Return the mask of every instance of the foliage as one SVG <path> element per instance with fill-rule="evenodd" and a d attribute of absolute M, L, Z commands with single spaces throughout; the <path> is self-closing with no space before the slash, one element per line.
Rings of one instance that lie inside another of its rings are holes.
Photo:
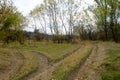
<path fill-rule="evenodd" d="M 3 0 L 0 2 L 1 19 L 0 25 L 1 23 L 0 30 L 0 35 L 2 36 L 1 39 L 2 40 L 6 43 L 9 43 L 10 38 L 12 42 L 13 41 L 18 40 L 21 44 L 21 41 L 17 39 L 16 38 L 16 37 L 21 39 L 21 37 L 23 38 L 25 37 L 21 35 L 23 33 L 19 34 L 22 36 L 20 37 L 21 36 L 17 36 L 19 35 L 15 36 L 17 32 L 18 35 L 21 31 L 22 33 L 23 26 L 25 22 L 25 17 L 18 11 L 17 10 L 17 9 L 14 5 L 13 7 L 13 2 L 10 0 L 11 1 L 7 0 L 5 1 Z M 15 33 L 15 34 L 12 33 L 16 32 Z"/>
<path fill-rule="evenodd" d="M 119 19 L 120 15 L 119 17 L 120 12 L 119 5 L 120 7 L 119 2 L 119 0 L 96 0 L 97 4 L 98 4 L 94 12 L 96 20 L 96 23 L 100 32 L 104 32 L 105 38 L 105 40 L 108 40 L 112 38 L 115 42 L 118 42 L 118 38 L 119 32 L 118 33 L 120 26 Z"/>
<path fill-rule="evenodd" d="M 80 6 L 80 2 L 82 1 L 78 1 L 78 3 L 77 3 L 73 0 L 59 0 L 61 1 L 57 0 L 44 0 L 42 4 L 36 7 L 32 10 L 31 9 L 30 15 L 32 19 L 32 21 L 34 25 L 34 27 L 39 25 L 40 27 L 41 34 L 42 33 L 46 34 L 47 33 L 53 35 L 52 39 L 50 39 L 54 42 L 56 42 L 60 43 L 66 41 L 64 40 L 66 39 L 62 39 L 62 36 L 66 35 L 65 37 L 69 40 L 66 40 L 68 42 L 72 42 L 74 34 L 73 31 L 74 26 L 78 24 L 75 24 L 76 21 L 77 23 L 76 17 L 77 17 L 79 16 L 75 14 L 79 14 L 78 10 L 77 10 Z M 63 6 L 63 8 L 60 7 Z M 70 37 L 69 39 L 67 38 Z"/>

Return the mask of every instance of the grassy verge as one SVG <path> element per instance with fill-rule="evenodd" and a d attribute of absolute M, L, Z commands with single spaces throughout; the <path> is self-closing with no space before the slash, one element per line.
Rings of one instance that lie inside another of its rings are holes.
<path fill-rule="evenodd" d="M 63 61 L 63 63 L 58 66 L 53 73 L 53 76 L 51 80 L 65 80 L 67 78 L 71 71 L 72 71 L 78 67 L 80 63 L 84 60 L 84 58 L 90 54 L 92 50 L 91 46 L 89 45 L 87 46 L 86 46 L 80 51 L 74 54 Z"/>
<path fill-rule="evenodd" d="M 23 50 L 30 50 L 40 52 L 46 56 L 48 57 L 49 61 L 53 61 L 53 62 L 58 60 L 64 57 L 64 55 L 66 55 L 70 53 L 79 47 L 80 47 L 80 44 L 65 44 L 67 43 L 59 44 L 51 44 L 53 43 L 50 44 L 36 43 L 38 45 L 35 46 L 34 44 L 28 45 L 17 45 L 13 44 L 14 46 L 14 48 L 22 49 Z"/>
<path fill-rule="evenodd" d="M 114 45 L 114 48 L 111 46 L 111 49 L 109 49 L 108 53 L 107 53 L 108 58 L 106 59 L 105 63 L 102 66 L 103 67 L 103 71 L 101 75 L 102 76 L 102 80 L 120 80 L 120 48 L 117 47 L 119 45 L 116 46 L 116 49 Z M 114 44 L 115 45 L 115 44 Z"/>
<path fill-rule="evenodd" d="M 24 57 L 23 64 L 19 71 L 13 75 L 9 77 L 9 79 L 7 80 L 20 80 L 21 79 L 32 72 L 37 68 L 37 65 L 35 56 L 34 56 L 31 54 L 25 52 L 21 52 L 23 53 L 19 53 L 22 54 Z"/>

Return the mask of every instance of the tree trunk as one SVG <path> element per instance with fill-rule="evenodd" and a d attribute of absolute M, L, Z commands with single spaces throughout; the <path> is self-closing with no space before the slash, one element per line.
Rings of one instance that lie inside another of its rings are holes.
<path fill-rule="evenodd" d="M 105 39 L 108 40 L 108 32 L 106 24 L 105 25 L 105 30 L 104 28 L 105 35 Z"/>

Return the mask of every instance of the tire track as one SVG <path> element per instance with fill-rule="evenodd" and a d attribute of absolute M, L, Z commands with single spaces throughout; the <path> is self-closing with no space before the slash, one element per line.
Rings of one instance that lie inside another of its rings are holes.
<path fill-rule="evenodd" d="M 0 75 L 0 80 L 6 80 L 12 75 L 18 72 L 23 63 L 23 61 L 24 57 L 20 54 L 16 54 L 16 53 L 12 55 L 11 60 L 11 64 L 8 68 L 7 70 L 6 68 L 6 71 Z"/>
<path fill-rule="evenodd" d="M 85 61 L 83 65 L 82 65 L 71 74 L 68 78 L 68 80 L 101 80 L 100 73 L 101 69 L 100 66 L 105 58 L 106 57 L 105 54 L 105 49 L 106 49 L 104 45 L 102 44 L 103 45 L 100 44 L 95 46 L 94 47 L 91 54 L 90 55 Z"/>
<path fill-rule="evenodd" d="M 38 65 L 39 65 L 37 70 L 31 74 L 26 77 L 27 78 L 21 79 L 24 80 L 49 80 L 51 78 L 52 74 L 52 73 L 55 69 L 55 68 L 61 64 L 64 60 L 76 53 L 77 53 L 77 51 L 81 50 L 83 48 L 83 44 L 82 46 L 76 49 L 70 53 L 66 55 L 61 59 L 53 63 L 50 63 L 47 58 L 47 57 L 40 53 L 39 52 L 31 51 L 30 52 L 38 58 Z"/>
<path fill-rule="evenodd" d="M 43 72 L 42 72 L 37 71 L 40 72 L 33 77 L 31 77 L 28 79 L 25 80 L 50 80 L 51 76 L 52 78 L 52 73 L 55 69 L 55 68 L 61 64 L 64 60 L 69 58 L 71 56 L 75 54 L 83 48 L 83 44 L 80 48 L 75 50 L 67 56 L 66 56 L 60 60 L 56 62 L 51 64 L 47 63 L 46 67 L 47 65 L 46 70 L 45 68 Z"/>
<path fill-rule="evenodd" d="M 38 52 L 32 51 L 28 51 L 29 53 L 34 55 L 37 59 L 37 62 L 36 62 L 38 65 L 37 69 L 23 78 L 21 79 L 24 80 L 29 80 L 37 75 L 42 72 L 46 70 L 48 65 L 49 65 L 48 58 L 40 53 Z M 36 80 L 36 79 L 35 78 L 35 80 Z"/>

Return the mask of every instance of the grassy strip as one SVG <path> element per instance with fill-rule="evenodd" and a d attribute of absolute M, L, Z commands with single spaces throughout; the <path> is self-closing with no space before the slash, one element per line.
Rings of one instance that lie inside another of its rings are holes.
<path fill-rule="evenodd" d="M 107 54 L 108 55 L 108 58 L 106 59 L 106 62 L 102 66 L 103 67 L 103 71 L 101 75 L 102 76 L 102 80 L 120 80 L 120 49 L 119 48 L 115 48 L 113 49 L 113 47 L 111 47 L 111 49 L 110 48 Z M 114 44 L 115 45 L 115 44 Z M 114 47 L 115 47 L 115 46 Z"/>
<path fill-rule="evenodd" d="M 79 62 L 80 64 L 84 59 L 84 58 L 90 54 L 92 50 L 90 44 L 89 46 L 85 46 L 85 47 L 82 51 L 77 53 L 78 54 L 74 54 L 68 58 L 64 60 L 64 61 L 61 65 L 57 67 L 55 71 L 53 72 L 53 76 L 51 80 L 65 80 L 67 78 L 71 71 L 72 71 L 78 67 L 79 66 Z"/>
<path fill-rule="evenodd" d="M 35 70 L 36 70 L 37 66 L 36 60 L 35 56 L 34 56 L 31 54 L 25 52 L 21 52 L 23 53 L 19 53 L 21 54 L 25 57 L 24 58 L 23 66 L 21 67 L 19 72 L 11 76 L 10 76 L 8 80 L 17 80 L 21 79 L 31 73 Z"/>
<path fill-rule="evenodd" d="M 64 57 L 64 55 L 66 55 L 78 48 L 80 45 L 78 44 L 64 44 L 66 43 L 62 44 L 50 44 L 46 45 L 41 43 L 38 43 L 37 46 L 31 45 L 16 45 L 15 48 L 17 48 L 27 50 L 37 51 L 42 53 L 43 54 L 48 57 L 49 61 L 53 61 L 54 62 Z"/>

